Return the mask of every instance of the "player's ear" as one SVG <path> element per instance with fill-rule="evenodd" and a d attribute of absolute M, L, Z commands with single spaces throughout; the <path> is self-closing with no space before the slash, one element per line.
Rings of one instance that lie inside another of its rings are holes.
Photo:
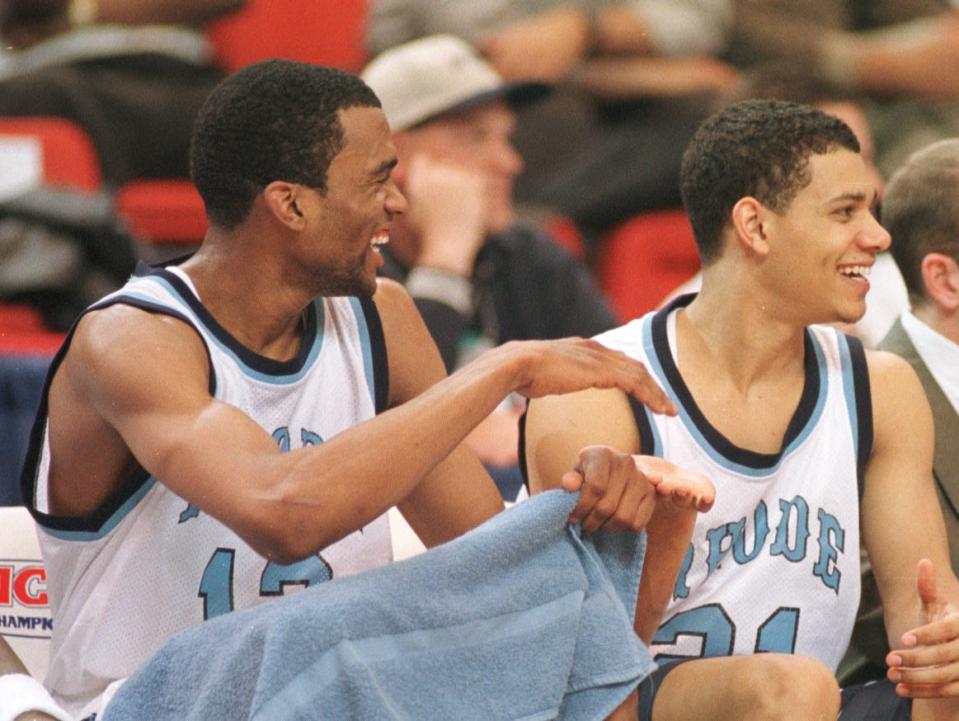
<path fill-rule="evenodd" d="M 946 310 L 955 312 L 959 307 L 959 263 L 953 258 L 946 254 L 933 252 L 924 256 L 920 266 L 926 295 L 937 305 Z"/>
<path fill-rule="evenodd" d="M 283 181 L 272 181 L 263 191 L 262 196 L 265 204 L 270 213 L 280 222 L 293 230 L 301 230 L 306 222 L 299 203 L 298 192 L 302 188 L 296 184 Z"/>
<path fill-rule="evenodd" d="M 747 252 L 754 255 L 765 256 L 770 251 L 764 226 L 765 215 L 765 209 L 761 202 L 749 195 L 740 199 L 734 206 L 732 212 L 732 223 L 738 243 Z"/>

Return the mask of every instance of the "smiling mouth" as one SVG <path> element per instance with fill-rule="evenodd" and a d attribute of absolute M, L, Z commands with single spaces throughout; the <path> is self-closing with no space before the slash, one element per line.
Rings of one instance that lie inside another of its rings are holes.
<path fill-rule="evenodd" d="M 374 234 L 371 239 L 370 242 L 371 247 L 377 252 L 379 252 L 379 248 L 385 245 L 389 242 L 389 230 L 383 229 Z"/>
<path fill-rule="evenodd" d="M 838 268 L 839 273 L 845 277 L 857 280 L 867 281 L 872 269 L 870 265 L 851 265 Z"/>

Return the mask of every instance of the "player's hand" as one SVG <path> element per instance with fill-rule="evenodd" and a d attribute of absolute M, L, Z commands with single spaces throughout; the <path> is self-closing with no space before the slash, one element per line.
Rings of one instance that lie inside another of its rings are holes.
<path fill-rule="evenodd" d="M 917 589 L 921 604 L 924 624 L 903 634 L 901 648 L 891 651 L 886 659 L 889 668 L 887 677 L 896 684 L 896 690 L 899 695 L 915 698 L 959 697 L 959 609 L 938 591 L 934 564 L 926 558 L 918 563 Z"/>
<path fill-rule="evenodd" d="M 639 469 L 655 488 L 659 499 L 667 502 L 681 510 L 691 510 L 702 513 L 710 510 L 715 500 L 715 486 L 707 477 L 695 471 L 680 467 L 663 458 L 645 455 L 636 455 L 632 458 Z"/>
<path fill-rule="evenodd" d="M 580 491 L 580 497 L 569 518 L 570 523 L 580 523 L 585 535 L 601 529 L 639 532 L 646 525 L 656 505 L 656 493 L 654 488 L 633 460 L 632 456 L 604 446 L 591 446 L 580 450 L 578 465 L 562 477 L 561 484 L 564 489 L 571 492 Z"/>
<path fill-rule="evenodd" d="M 414 156 L 400 175 L 409 206 L 404 219 L 416 233 L 421 243 L 416 264 L 447 270 L 467 278 L 471 276 L 476 256 L 485 239 L 488 222 L 488 182 L 486 176 L 478 172 L 434 159 L 421 154 Z"/>
<path fill-rule="evenodd" d="M 490 352 L 491 359 L 496 358 L 495 362 L 502 362 L 498 356 L 508 354 L 513 355 L 518 365 L 520 375 L 514 388 L 516 392 L 528 398 L 567 393 L 593 388 L 617 388 L 633 396 L 655 412 L 673 415 L 677 413 L 675 406 L 641 363 L 620 352 L 607 348 L 595 340 L 569 338 L 551 341 L 531 341 L 507 343 Z"/>

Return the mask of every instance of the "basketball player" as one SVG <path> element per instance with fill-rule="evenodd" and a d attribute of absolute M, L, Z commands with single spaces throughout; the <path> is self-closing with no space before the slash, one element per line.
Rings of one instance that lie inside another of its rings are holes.
<path fill-rule="evenodd" d="M 913 719 L 959 718 L 959 584 L 951 571 L 942 518 L 931 477 L 933 419 L 913 369 L 894 355 L 864 352 L 859 342 L 817 323 L 856 321 L 864 312 L 870 266 L 891 241 L 871 212 L 876 197 L 854 135 L 844 123 L 805 106 L 777 101 L 746 101 L 727 108 L 702 124 L 683 157 L 682 190 L 704 267 L 703 290 L 597 338 L 646 364 L 681 410 L 677 417 L 652 416 L 614 391 L 593 391 L 532 402 L 527 421 L 527 453 L 532 491 L 558 486 L 567 465 L 582 445 L 600 443 L 629 452 L 651 453 L 707 475 L 717 485 L 714 509 L 696 518 L 692 544 L 674 544 L 659 552 L 679 574 L 651 586 L 673 588 L 671 597 L 648 592 L 639 605 L 669 604 L 651 648 L 663 668 L 642 687 L 640 717 L 657 721 L 762 718 L 833 719 L 841 700 L 832 673 L 846 648 L 859 601 L 859 531 L 874 564 L 886 614 L 891 682 L 848 695 L 842 718 L 908 718 L 910 701 Z"/>
<path fill-rule="evenodd" d="M 406 206 L 390 175 L 397 158 L 378 99 L 361 80 L 338 71 L 279 60 L 249 66 L 217 87 L 204 106 L 193 135 L 192 177 L 203 198 L 211 225 L 202 246 L 191 258 L 160 268 L 141 268 L 125 287 L 91 308 L 77 324 L 52 365 L 23 477 L 25 499 L 38 522 L 55 623 L 47 682 L 57 702 L 76 715 L 113 681 L 127 676 L 174 633 L 194 623 L 280 595 L 289 586 L 308 585 L 391 561 L 387 509 L 396 504 L 430 547 L 456 536 L 501 510 L 502 500 L 480 464 L 457 444 L 513 390 L 530 397 L 594 387 L 619 387 L 664 412 L 672 407 L 639 363 L 589 340 L 505 344 L 444 381 L 442 362 L 408 295 L 396 284 L 375 279 L 392 217 Z M 574 514 L 602 527 L 639 530 L 651 513 L 655 491 L 628 457 L 598 449 L 605 463 L 582 468 L 577 483 L 592 489 L 592 475 L 618 493 L 584 492 Z"/>

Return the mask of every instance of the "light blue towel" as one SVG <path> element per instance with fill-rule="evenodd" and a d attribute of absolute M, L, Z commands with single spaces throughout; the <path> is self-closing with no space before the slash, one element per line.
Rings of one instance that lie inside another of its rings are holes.
<path fill-rule="evenodd" d="M 281 599 L 205 622 L 174 637 L 119 689 L 102 721 L 358 719 L 408 719 L 472 721 L 605 718 L 655 666 L 631 627 L 645 544 L 644 534 L 600 534 L 584 542 L 566 522 L 577 496 L 556 490 L 522 502 L 466 535 L 420 556 L 352 577 L 334 580 Z"/>

